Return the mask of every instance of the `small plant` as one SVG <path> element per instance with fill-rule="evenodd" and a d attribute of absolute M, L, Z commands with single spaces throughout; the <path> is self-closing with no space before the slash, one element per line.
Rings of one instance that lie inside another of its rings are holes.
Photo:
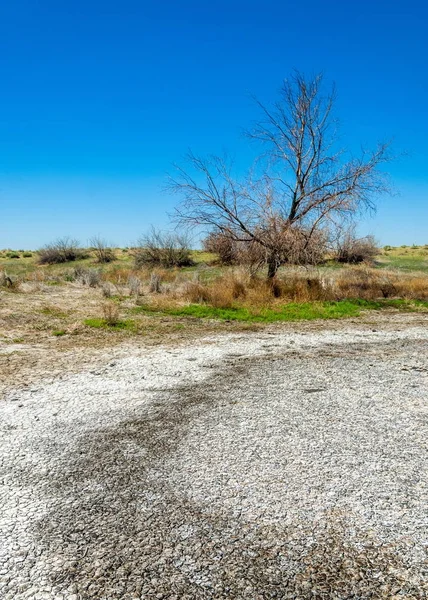
<path fill-rule="evenodd" d="M 8 252 L 6 255 L 7 258 L 12 259 L 18 259 L 20 258 L 20 254 L 16 252 Z"/>
<path fill-rule="evenodd" d="M 153 272 L 150 277 L 149 290 L 150 293 L 161 293 L 161 279 L 160 275 L 154 272 Z"/>
<path fill-rule="evenodd" d="M 119 321 L 119 311 L 118 307 L 115 303 L 111 302 L 105 302 L 102 306 L 103 317 L 105 322 L 108 326 L 116 326 Z"/>
<path fill-rule="evenodd" d="M 60 337 L 66 335 L 66 334 L 65 330 L 54 330 L 52 333 L 52 335 L 56 337 Z"/>
<path fill-rule="evenodd" d="M 0 287 L 5 287 L 11 289 L 15 289 L 18 285 L 16 281 L 11 279 L 7 274 L 5 271 L 0 271 Z"/>
<path fill-rule="evenodd" d="M 128 279 L 128 284 L 129 290 L 131 295 L 136 295 L 134 296 L 138 299 L 139 296 L 141 292 L 141 282 L 139 278 L 131 275 Z"/>
<path fill-rule="evenodd" d="M 25 258 L 29 258 L 33 256 L 33 253 L 31 252 L 26 251 L 22 253 L 22 256 Z"/>
<path fill-rule="evenodd" d="M 97 287 L 101 280 L 101 272 L 97 269 L 88 269 L 80 268 L 75 270 L 76 274 L 76 279 L 80 281 L 83 285 L 87 285 L 89 287 Z"/>
<path fill-rule="evenodd" d="M 102 286 L 102 294 L 104 298 L 111 298 L 112 294 L 112 292 L 111 285 L 107 282 L 105 282 Z"/>

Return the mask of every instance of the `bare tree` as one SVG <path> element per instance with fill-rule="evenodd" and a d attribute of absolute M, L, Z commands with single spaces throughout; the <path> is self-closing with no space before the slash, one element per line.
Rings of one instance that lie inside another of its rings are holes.
<path fill-rule="evenodd" d="M 352 218 L 362 210 L 374 210 L 376 196 L 388 190 L 386 179 L 378 167 L 389 159 L 387 144 L 381 144 L 374 151 L 361 153 L 360 157 L 354 157 L 338 146 L 337 124 L 333 112 L 335 97 L 334 88 L 324 96 L 321 75 L 309 80 L 297 72 L 282 87 L 279 99 L 271 108 L 257 101 L 262 115 L 261 119 L 247 135 L 262 145 L 263 149 L 249 176 L 239 181 L 232 177 L 230 161 L 219 157 L 201 158 L 192 153 L 188 154 L 188 168 L 178 168 L 178 175 L 170 179 L 171 189 L 181 195 L 182 202 L 178 210 L 178 218 L 181 223 L 206 227 L 210 230 L 223 232 L 236 241 L 258 244 L 263 250 L 268 267 L 268 277 L 274 277 L 280 265 L 289 261 L 294 252 L 293 241 L 298 239 L 300 246 L 310 245 L 312 238 L 335 221 Z"/>

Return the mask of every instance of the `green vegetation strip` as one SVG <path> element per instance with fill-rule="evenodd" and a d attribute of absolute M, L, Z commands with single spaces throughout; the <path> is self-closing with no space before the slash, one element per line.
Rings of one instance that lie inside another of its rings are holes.
<path fill-rule="evenodd" d="M 322 302 L 290 303 L 277 308 L 265 308 L 259 309 L 242 307 L 228 308 L 218 308 L 202 304 L 191 304 L 186 306 L 160 309 L 158 307 L 142 306 L 133 310 L 137 312 L 152 313 L 183 317 L 206 318 L 232 321 L 261 322 L 268 323 L 282 321 L 290 321 L 324 319 L 336 319 L 359 316 L 362 310 L 379 310 L 385 308 L 393 308 L 412 311 L 428 307 L 428 302 L 398 300 L 392 300 L 367 301 L 363 300 L 350 300 Z"/>

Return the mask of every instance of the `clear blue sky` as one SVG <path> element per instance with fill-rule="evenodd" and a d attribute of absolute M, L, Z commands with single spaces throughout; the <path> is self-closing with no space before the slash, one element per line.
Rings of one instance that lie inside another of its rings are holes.
<path fill-rule="evenodd" d="M 393 137 L 397 152 L 408 151 L 408 155 L 389 168 L 399 196 L 382 200 L 376 218 L 361 224 L 362 233 L 374 233 L 383 244 L 428 243 L 428 69 L 427 3 L 423 0 L 382 0 L 230 1 L 60 0 L 0 0 L 0 247 L 35 248 L 62 235 L 71 235 L 86 243 L 90 236 L 98 233 L 119 245 L 131 244 L 151 223 L 164 227 L 176 200 L 162 191 L 165 175 L 190 147 L 197 153 L 219 153 L 228 148 L 243 165 L 252 152 L 240 133 L 258 114 L 248 95 L 254 93 L 264 101 L 273 100 L 282 81 L 294 67 L 308 74 L 323 71 L 328 80 L 337 82 L 338 96 L 337 108 L 346 146 L 368 145 Z"/>

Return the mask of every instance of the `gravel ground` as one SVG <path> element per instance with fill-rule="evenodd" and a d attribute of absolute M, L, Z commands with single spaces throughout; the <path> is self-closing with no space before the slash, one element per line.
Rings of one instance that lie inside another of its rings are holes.
<path fill-rule="evenodd" d="M 352 324 L 313 332 L 299 328 L 206 338 L 193 346 L 140 351 L 110 360 L 108 353 L 93 371 L 69 374 L 23 389 L 8 390 L 0 406 L 0 596 L 1 600 L 168 599 L 362 598 L 428 598 L 428 509 L 427 428 L 428 318 L 398 315 L 372 329 Z"/>

